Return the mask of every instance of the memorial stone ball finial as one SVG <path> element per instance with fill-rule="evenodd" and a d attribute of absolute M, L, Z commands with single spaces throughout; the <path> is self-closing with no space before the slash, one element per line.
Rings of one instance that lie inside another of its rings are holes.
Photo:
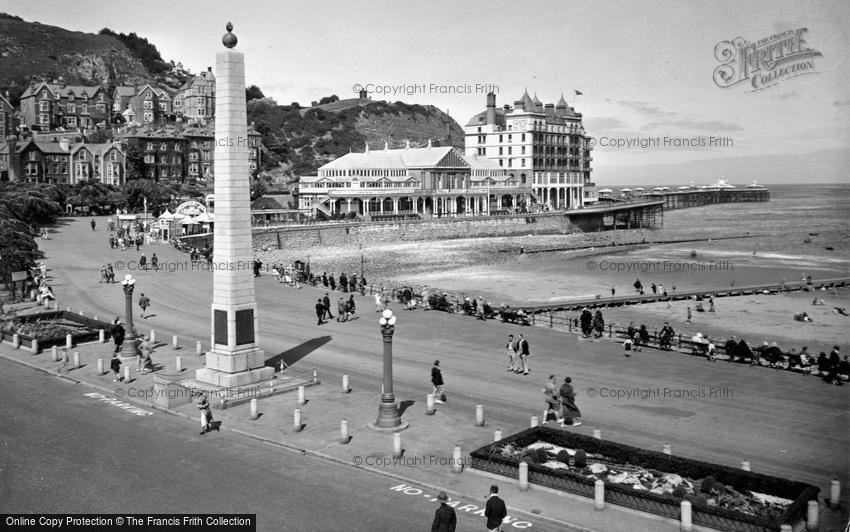
<path fill-rule="evenodd" d="M 225 47 L 230 48 L 234 48 L 237 43 L 237 38 L 232 32 L 233 26 L 229 21 L 226 26 L 227 33 L 223 36 L 222 41 Z"/>

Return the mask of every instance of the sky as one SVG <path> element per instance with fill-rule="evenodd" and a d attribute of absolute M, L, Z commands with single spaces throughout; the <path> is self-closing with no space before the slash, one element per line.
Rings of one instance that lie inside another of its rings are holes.
<path fill-rule="evenodd" d="M 485 106 L 486 91 L 495 91 L 498 107 L 518 100 L 526 89 L 545 103 L 557 101 L 562 94 L 584 117 L 585 128 L 595 141 L 592 181 L 600 184 L 712 183 L 722 176 L 734 183 L 850 182 L 850 2 L 826 0 L 698 1 L 481 1 L 274 1 L 136 2 L 0 0 L 0 11 L 76 31 L 96 32 L 105 27 L 124 33 L 135 32 L 155 43 L 164 59 L 179 61 L 195 73 L 215 64 L 226 22 L 231 21 L 240 43 L 235 48 L 245 54 L 247 80 L 280 103 L 300 102 L 303 106 L 333 93 L 343 98 L 356 96 L 355 88 L 366 87 L 373 99 L 438 106 L 463 125 Z M 757 47 L 782 40 L 795 45 L 794 35 L 802 35 L 802 46 L 812 52 L 785 62 L 762 64 L 756 82 L 764 86 L 767 74 L 777 77 L 771 86 L 757 90 L 737 59 L 730 65 L 744 80 L 735 86 L 721 88 L 714 73 L 727 62 L 717 59 L 718 44 L 741 37 Z"/>

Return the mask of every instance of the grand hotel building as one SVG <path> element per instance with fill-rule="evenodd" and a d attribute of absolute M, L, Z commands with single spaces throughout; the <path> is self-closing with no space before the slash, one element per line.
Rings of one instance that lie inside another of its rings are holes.
<path fill-rule="evenodd" d="M 354 213 L 365 220 L 423 219 L 432 217 L 494 215 L 526 211 L 531 206 L 532 197 L 529 185 L 494 161 L 475 155 L 465 155 L 453 147 L 437 147 L 413 148 L 408 146 L 398 149 L 369 150 L 368 145 L 365 152 L 347 154 L 319 168 L 318 175 L 301 177 L 299 184 L 299 208 L 304 214 L 313 215 L 319 210 L 329 215 Z"/>
<path fill-rule="evenodd" d="M 490 158 L 531 187 L 537 203 L 552 209 L 575 209 L 597 200 L 595 188 L 591 180 L 591 147 L 582 122 L 582 115 L 569 106 L 562 95 L 557 104 L 542 104 L 535 95 L 532 100 L 527 91 L 512 105 L 497 108 L 494 93 L 487 94 L 486 110 L 474 116 L 465 126 L 465 151 L 467 156 L 476 156 Z"/>

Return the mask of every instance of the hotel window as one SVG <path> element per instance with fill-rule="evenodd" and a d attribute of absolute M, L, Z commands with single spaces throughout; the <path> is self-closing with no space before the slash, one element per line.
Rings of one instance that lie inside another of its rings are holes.
<path fill-rule="evenodd" d="M 198 111 L 198 115 L 205 115 L 205 109 L 203 108 L 199 108 Z"/>
<path fill-rule="evenodd" d="M 45 111 L 49 111 L 49 102 L 44 100 L 39 102 L 39 110 L 43 112 Z"/>
<path fill-rule="evenodd" d="M 29 155 L 29 161 L 37 161 L 37 153 L 34 151 L 30 151 L 28 155 Z"/>
<path fill-rule="evenodd" d="M 67 125 L 70 126 L 77 126 L 77 117 L 75 116 L 69 116 L 65 119 L 67 119 Z"/>
<path fill-rule="evenodd" d="M 512 134 L 509 134 L 508 137 L 508 141 L 509 143 L 512 142 Z"/>
<path fill-rule="evenodd" d="M 154 108 L 153 105 L 153 101 L 149 100 L 145 100 L 143 103 L 143 108 L 148 110 L 152 110 Z"/>
<path fill-rule="evenodd" d="M 153 113 L 148 111 L 149 112 L 144 112 L 143 119 L 146 122 L 153 122 L 154 118 Z"/>
<path fill-rule="evenodd" d="M 159 105 L 159 109 L 162 111 L 167 111 L 167 103 L 165 102 L 160 102 Z"/>
<path fill-rule="evenodd" d="M 113 150 L 110 154 L 110 160 L 113 161 L 118 161 L 118 152 Z"/>
<path fill-rule="evenodd" d="M 85 104 L 81 104 L 81 111 L 80 109 L 81 114 L 87 114 L 88 112 L 88 106 Z"/>
<path fill-rule="evenodd" d="M 49 124 L 49 114 L 45 113 L 43 113 L 39 115 L 39 122 L 42 124 Z"/>
<path fill-rule="evenodd" d="M 512 167 L 512 159 L 508 159 L 508 166 L 509 168 Z"/>
<path fill-rule="evenodd" d="M 67 105 L 67 113 L 72 114 L 76 113 L 76 107 L 74 103 L 73 102 L 69 102 Z"/>
<path fill-rule="evenodd" d="M 41 97 L 43 98 L 47 98 L 48 96 L 48 94 L 46 90 L 43 90 L 41 93 Z"/>
<path fill-rule="evenodd" d="M 521 140 L 523 143 L 526 139 L 526 137 L 525 133 L 522 133 L 521 136 Z"/>

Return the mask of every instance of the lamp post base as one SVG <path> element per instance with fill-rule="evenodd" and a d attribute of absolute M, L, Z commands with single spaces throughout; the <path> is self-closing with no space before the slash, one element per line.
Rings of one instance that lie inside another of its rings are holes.
<path fill-rule="evenodd" d="M 401 416 L 399 412 L 398 407 L 394 400 L 382 400 L 379 406 L 378 416 L 377 420 L 368 424 L 369 428 L 381 432 L 396 432 L 408 428 L 409 424 L 401 420 Z"/>

